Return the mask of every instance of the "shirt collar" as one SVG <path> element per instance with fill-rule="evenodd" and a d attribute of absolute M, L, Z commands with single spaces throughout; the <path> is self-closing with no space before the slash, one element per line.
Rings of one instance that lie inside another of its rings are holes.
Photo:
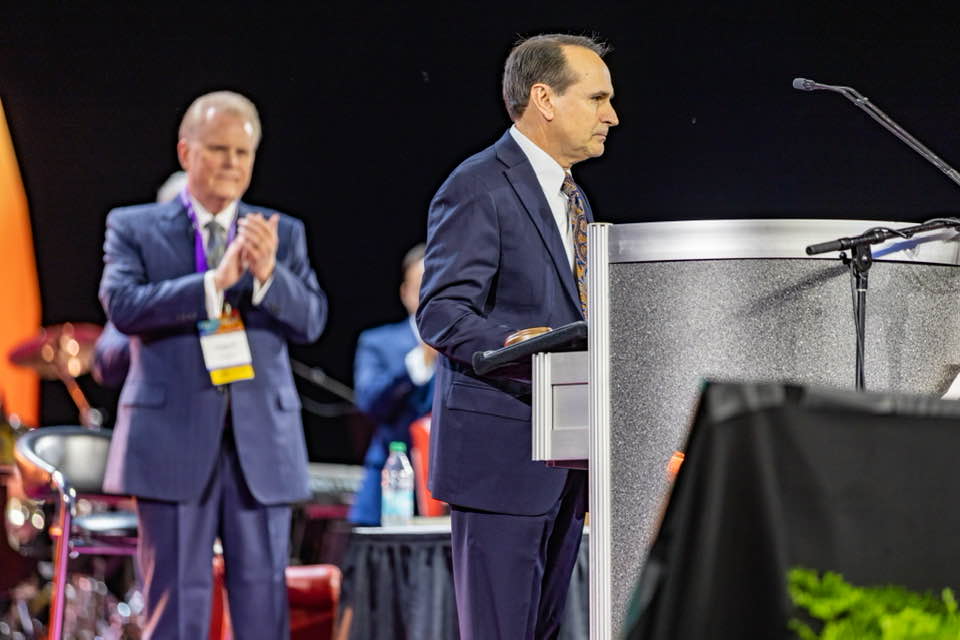
<path fill-rule="evenodd" d="M 509 131 L 511 135 L 529 160 L 540 183 L 545 193 L 554 194 L 559 194 L 566 174 L 565 170 L 548 154 L 520 131 L 514 124 Z"/>
<path fill-rule="evenodd" d="M 191 194 L 189 194 L 190 201 L 197 216 L 197 223 L 200 229 L 204 229 L 207 223 L 212 219 L 216 221 L 223 229 L 229 229 L 233 222 L 237 211 L 238 201 L 235 200 L 229 203 L 218 213 L 214 214 L 210 212 Z"/>

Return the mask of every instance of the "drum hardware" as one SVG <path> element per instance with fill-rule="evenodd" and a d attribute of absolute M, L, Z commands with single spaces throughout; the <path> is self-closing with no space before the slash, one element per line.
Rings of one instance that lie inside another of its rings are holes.
<path fill-rule="evenodd" d="M 102 422 L 102 412 L 91 407 L 75 378 L 92 370 L 95 343 L 103 328 L 94 324 L 70 322 L 43 328 L 37 336 L 22 342 L 8 353 L 11 364 L 32 369 L 44 380 L 61 380 L 79 411 L 81 423 L 90 428 L 99 428 Z M 50 556 L 52 543 L 46 529 L 53 516 L 53 505 L 35 502 L 24 494 L 14 465 L 13 450 L 15 440 L 27 429 L 12 417 L 0 423 L 0 479 L 5 487 L 3 522 L 8 546 L 26 558 L 45 558 Z"/>
<path fill-rule="evenodd" d="M 40 334 L 21 343 L 9 352 L 8 359 L 15 365 L 33 369 L 41 378 L 49 380 L 60 380 L 65 386 L 71 398 L 79 410 L 81 424 L 90 428 L 100 428 L 104 419 L 100 410 L 91 407 L 79 385 L 76 378 L 90 371 L 93 364 L 95 343 L 103 328 L 91 323 L 73 323 L 69 322 L 41 329 Z"/>
<path fill-rule="evenodd" d="M 46 632 L 44 622 L 50 602 L 51 563 L 41 560 L 51 558 L 52 546 L 48 526 L 54 519 L 54 502 L 36 502 L 25 495 L 13 457 L 14 442 L 27 429 L 14 419 L 7 421 L 0 405 L 0 503 L 5 503 L 4 517 L 5 540 L 0 539 L 0 555 L 8 549 L 11 557 L 29 565 L 29 570 L 14 577 L 6 561 L 0 563 L 0 589 L 9 591 L 10 611 L 0 611 L 0 639 L 19 638 L 30 640 L 43 637 Z M 123 640 L 139 640 L 143 615 L 143 597 L 135 587 L 132 569 L 128 559 L 91 557 L 84 559 L 89 562 L 89 574 L 72 573 L 68 584 L 65 617 L 67 626 L 76 637 L 95 637 Z M 89 428 L 100 428 L 103 414 L 90 405 L 76 379 L 92 370 L 95 343 L 102 330 L 98 325 L 83 323 L 65 323 L 41 329 L 39 335 L 19 344 L 7 355 L 13 364 L 33 369 L 42 379 L 62 381 L 79 412 L 81 424 Z M 77 503 L 77 516 L 111 509 L 109 504 L 81 499 Z M 107 580 L 113 584 L 118 576 L 120 580 L 119 597 L 107 587 Z M 119 576 L 118 569 L 124 565 L 129 569 Z M 12 582 L 9 586 L 4 581 L 9 577 Z"/>
<path fill-rule="evenodd" d="M 67 598 L 65 616 L 65 627 L 71 638 L 100 638 L 106 640 L 140 640 L 142 633 L 144 604 L 142 594 L 133 587 L 121 597 L 114 594 L 108 587 L 102 574 L 102 568 L 94 564 L 91 574 L 76 573 L 72 575 L 66 589 Z M 41 586 L 41 575 L 16 587 L 14 599 L 9 611 L 0 611 L 0 640 L 38 640 L 44 637 L 47 631 L 45 621 L 50 603 L 50 583 Z"/>
<path fill-rule="evenodd" d="M 3 407 L 0 403 L 0 504 L 4 505 L 2 526 L 7 534 L 0 539 L 0 565 L 8 569 L 2 573 L 10 580 L 0 578 L 0 591 L 11 588 L 26 576 L 15 567 L 23 567 L 25 561 L 17 562 L 16 554 L 25 558 L 35 559 L 49 557 L 52 546 L 46 531 L 46 523 L 53 514 L 53 505 L 45 509 L 42 504 L 32 500 L 24 494 L 20 478 L 14 459 L 13 451 L 17 438 L 27 430 L 15 416 L 5 417 Z M 16 553 L 5 559 L 5 554 L 8 549 Z"/>
<path fill-rule="evenodd" d="M 2 402 L 0 402 L 0 504 L 10 504 L 11 496 L 17 494 L 20 487 L 20 480 L 14 460 L 13 453 L 14 444 L 21 431 L 18 421 L 6 419 Z M 0 537 L 0 594 L 9 595 L 14 587 L 29 576 L 34 569 L 35 561 L 22 556 L 18 543 L 14 544 L 11 537 Z M 29 507 L 37 507 L 35 503 L 21 511 L 21 505 L 17 503 L 15 521 L 22 517 L 27 526 L 33 526 L 27 521 L 37 513 Z M 36 538 L 39 530 L 29 531 L 31 538 Z M 3 513 L 5 526 L 7 513 Z M 43 515 L 40 511 L 41 527 Z"/>

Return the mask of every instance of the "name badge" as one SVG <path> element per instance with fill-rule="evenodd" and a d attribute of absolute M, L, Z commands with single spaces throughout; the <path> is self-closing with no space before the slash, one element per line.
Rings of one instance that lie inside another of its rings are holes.
<path fill-rule="evenodd" d="M 201 348 L 205 364 L 213 384 L 218 386 L 241 380 L 254 379 L 254 372 L 249 345 L 242 320 L 237 310 L 226 309 L 220 317 L 198 322 Z"/>

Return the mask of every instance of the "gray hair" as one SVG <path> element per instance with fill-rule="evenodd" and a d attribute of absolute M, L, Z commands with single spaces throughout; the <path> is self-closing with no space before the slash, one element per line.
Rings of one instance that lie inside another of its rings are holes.
<path fill-rule="evenodd" d="M 530 91 L 534 84 L 544 83 L 561 95 L 578 79 L 567 65 L 567 61 L 562 48 L 566 46 L 577 46 L 589 49 L 602 58 L 611 50 L 609 46 L 592 37 L 567 34 L 542 34 L 518 41 L 509 54 L 505 64 L 502 86 L 504 102 L 510 118 L 516 122 L 523 114 L 529 101 Z"/>
<path fill-rule="evenodd" d="M 206 119 L 208 112 L 212 109 L 221 111 L 244 118 L 251 124 L 254 147 L 258 146 L 261 136 L 261 126 L 257 110 L 253 102 L 241 94 L 230 91 L 217 91 L 200 96 L 194 100 L 185 113 L 179 129 L 179 139 L 190 139 L 194 136 L 199 125 Z"/>

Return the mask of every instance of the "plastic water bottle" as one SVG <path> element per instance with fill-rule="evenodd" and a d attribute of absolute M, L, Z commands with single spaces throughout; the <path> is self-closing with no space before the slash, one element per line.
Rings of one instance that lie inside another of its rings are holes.
<path fill-rule="evenodd" d="M 383 526 L 408 525 L 412 519 L 414 503 L 414 473 L 410 462 L 406 454 L 406 445 L 402 442 L 391 442 L 389 448 L 390 452 L 382 471 L 382 500 L 381 521 Z"/>

